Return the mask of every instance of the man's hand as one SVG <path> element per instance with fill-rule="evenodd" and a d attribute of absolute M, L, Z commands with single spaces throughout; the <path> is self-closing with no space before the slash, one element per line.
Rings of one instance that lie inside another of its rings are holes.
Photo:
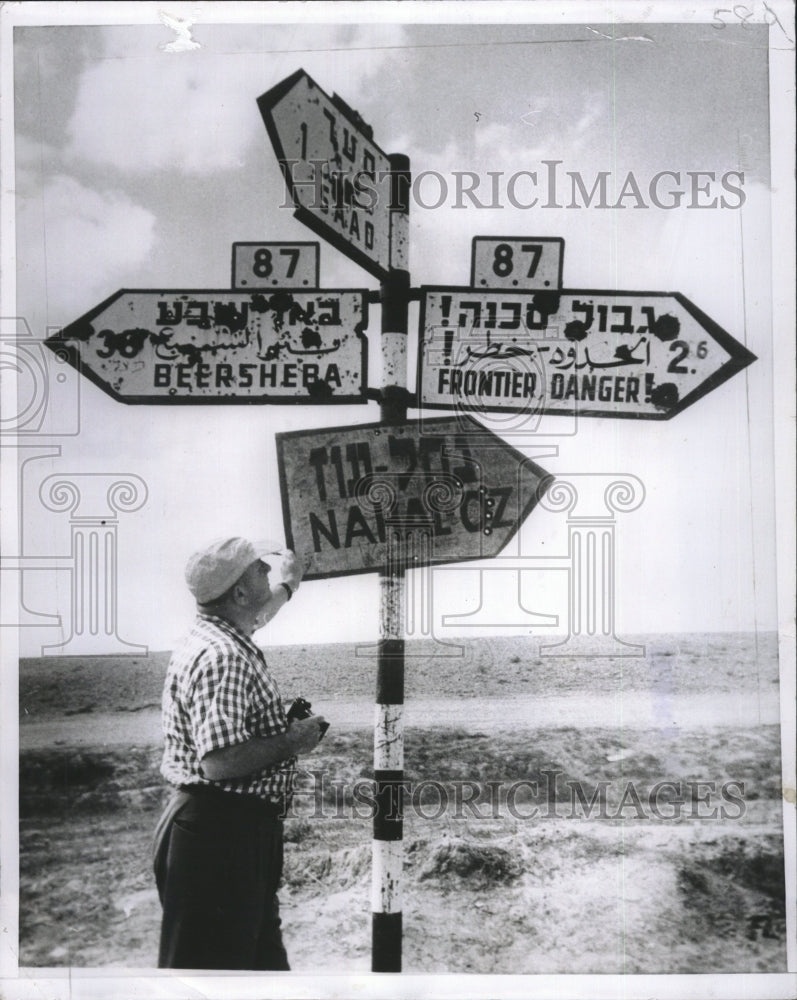
<path fill-rule="evenodd" d="M 290 550 L 285 550 L 281 553 L 283 558 L 280 568 L 281 579 L 271 584 L 272 593 L 270 598 L 255 621 L 254 631 L 260 629 L 272 619 L 298 589 L 300 583 L 312 560 L 312 555 L 298 556 Z M 285 589 L 279 586 L 283 582 L 290 588 L 290 596 Z"/>
<path fill-rule="evenodd" d="M 245 742 L 211 751 L 201 759 L 201 772 L 204 777 L 214 781 L 243 777 L 257 772 L 266 767 L 273 766 L 300 753 L 306 753 L 315 748 L 322 736 L 321 725 L 325 720 L 320 716 L 313 716 L 293 721 L 286 732 L 272 737 L 253 737 Z"/>
<path fill-rule="evenodd" d="M 292 721 L 288 731 L 288 735 L 296 753 L 305 753 L 314 749 L 323 735 L 322 725 L 326 720 L 321 716 L 315 715 L 307 718 Z"/>
<path fill-rule="evenodd" d="M 281 572 L 281 582 L 285 582 L 291 589 L 294 592 L 298 589 L 301 581 L 309 566 L 312 559 L 312 554 L 298 555 L 289 550 L 285 550 L 282 563 L 280 568 Z"/>

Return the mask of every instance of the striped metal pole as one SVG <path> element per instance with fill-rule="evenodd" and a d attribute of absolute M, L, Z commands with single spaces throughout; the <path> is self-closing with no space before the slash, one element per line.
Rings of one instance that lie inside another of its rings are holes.
<path fill-rule="evenodd" d="M 403 859 L 403 754 L 405 547 L 401 526 L 389 528 L 386 563 L 380 572 L 380 636 L 378 648 L 374 745 L 375 810 L 373 828 L 372 871 L 372 972 L 400 972 L 402 963 L 402 914 L 401 891 Z M 380 420 L 386 424 L 404 423 L 407 415 L 407 355 L 409 272 L 408 260 L 410 163 L 406 155 L 390 155 L 392 175 L 391 210 L 391 264 L 389 276 L 381 285 L 381 349 L 383 369 Z"/>

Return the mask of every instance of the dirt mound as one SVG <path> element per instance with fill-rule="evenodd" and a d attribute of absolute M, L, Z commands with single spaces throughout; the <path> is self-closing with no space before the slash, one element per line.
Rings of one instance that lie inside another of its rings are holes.
<path fill-rule="evenodd" d="M 371 850 L 368 844 L 334 851 L 311 851 L 303 850 L 298 853 L 286 848 L 283 882 L 292 889 L 298 889 L 314 884 L 322 885 L 327 889 L 343 889 L 367 880 L 370 876 L 371 862 Z"/>
<path fill-rule="evenodd" d="M 123 753 L 52 750 L 25 753 L 20 756 L 20 810 L 22 816 L 65 814 L 76 809 L 91 814 L 114 812 L 124 809 L 159 808 L 169 793 L 158 771 L 162 752 L 155 748 L 132 748 Z"/>
<path fill-rule="evenodd" d="M 752 843 L 744 838 L 733 841 L 708 860 L 709 866 L 717 872 L 734 880 L 746 888 L 756 890 L 782 903 L 785 897 L 785 877 L 782 842 L 779 837 L 769 837 Z"/>
<path fill-rule="evenodd" d="M 425 839 L 412 840 L 406 847 L 406 866 L 409 880 L 450 887 L 454 882 L 464 888 L 483 889 L 515 881 L 525 871 L 521 853 L 498 845 L 457 838 L 434 844 Z M 371 845 L 367 844 L 334 850 L 313 848 L 307 838 L 298 849 L 293 837 L 286 842 L 284 883 L 293 891 L 317 884 L 329 892 L 367 882 L 371 871 Z"/>
<path fill-rule="evenodd" d="M 522 860 L 516 853 L 495 844 L 477 843 L 463 840 L 447 841 L 434 847 L 421 864 L 417 875 L 418 881 L 437 881 L 450 884 L 452 876 L 474 888 L 485 888 L 513 881 L 521 875 L 524 868 Z"/>
<path fill-rule="evenodd" d="M 683 904 L 697 934 L 715 934 L 726 938 L 744 935 L 748 940 L 755 941 L 761 938 L 783 939 L 785 935 L 785 881 L 783 849 L 779 838 L 768 837 L 751 842 L 742 838 L 724 838 L 721 843 L 709 842 L 702 847 L 697 856 L 679 865 L 677 871 L 678 887 L 683 899 Z"/>

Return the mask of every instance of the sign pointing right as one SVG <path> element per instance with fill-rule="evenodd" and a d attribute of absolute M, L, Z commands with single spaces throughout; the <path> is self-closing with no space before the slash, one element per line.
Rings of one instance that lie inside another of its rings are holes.
<path fill-rule="evenodd" d="M 495 556 L 505 547 L 554 479 L 539 466 L 468 416 L 391 424 L 369 424 L 276 434 L 286 538 L 291 549 L 313 555 L 305 580 L 378 571 L 388 562 L 391 536 L 397 533 L 415 552 L 411 566 L 478 560 Z"/>
<path fill-rule="evenodd" d="M 680 293 L 580 291 L 486 291 L 457 287 L 426 287 L 422 289 L 421 348 L 419 355 L 419 404 L 426 408 L 669 419 L 754 361 L 756 357 Z"/>

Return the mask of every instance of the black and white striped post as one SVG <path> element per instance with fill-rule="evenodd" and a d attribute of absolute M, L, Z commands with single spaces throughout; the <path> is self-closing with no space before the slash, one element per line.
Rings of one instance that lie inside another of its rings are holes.
<path fill-rule="evenodd" d="M 404 633 L 405 569 L 406 561 L 401 526 L 390 530 L 386 562 L 380 573 L 380 637 L 378 646 L 374 748 L 375 811 L 373 829 L 372 871 L 372 972 L 401 972 L 402 954 L 403 772 Z M 380 420 L 387 425 L 405 422 L 407 413 L 407 354 L 409 279 L 409 217 L 410 163 L 408 157 L 398 154 L 390 156 L 392 175 L 390 272 L 380 289 L 381 319 L 382 390 L 380 401 Z"/>

